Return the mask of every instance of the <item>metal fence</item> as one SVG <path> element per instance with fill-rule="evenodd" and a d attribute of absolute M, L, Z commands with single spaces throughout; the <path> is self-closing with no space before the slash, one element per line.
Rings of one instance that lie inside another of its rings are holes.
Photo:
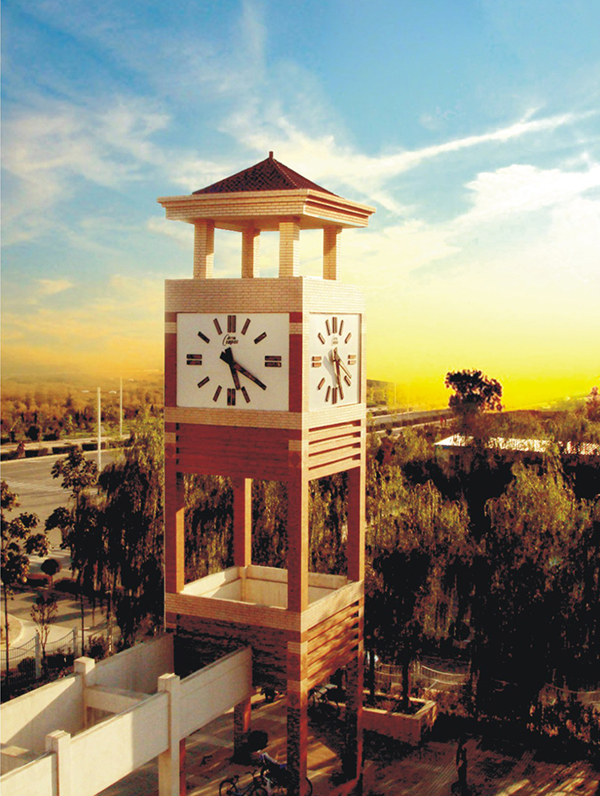
<path fill-rule="evenodd" d="M 35 678 L 41 677 L 42 663 L 42 646 L 39 631 L 30 641 L 20 646 L 9 647 L 8 654 L 10 670 L 29 668 L 35 671 Z M 65 633 L 61 638 L 48 641 L 46 645 L 46 658 L 59 653 L 72 653 L 79 654 L 81 650 L 79 639 L 79 632 L 75 627 Z M 6 670 L 6 655 L 4 652 L 0 658 L 2 671 Z M 30 666 L 27 665 L 26 661 L 30 661 Z"/>

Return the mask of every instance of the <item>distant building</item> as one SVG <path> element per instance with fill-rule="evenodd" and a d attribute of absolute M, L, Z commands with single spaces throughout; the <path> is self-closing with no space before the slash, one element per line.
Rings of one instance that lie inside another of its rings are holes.
<path fill-rule="evenodd" d="M 545 439 L 490 437 L 484 444 L 486 450 L 492 455 L 504 462 L 539 462 L 555 447 L 564 456 L 577 460 L 600 460 L 600 445 L 594 443 L 584 442 L 575 444 L 569 441 L 558 443 L 553 440 Z M 435 443 L 435 450 L 436 460 L 446 471 L 452 473 L 461 467 L 465 452 L 474 447 L 473 437 L 456 434 Z"/>

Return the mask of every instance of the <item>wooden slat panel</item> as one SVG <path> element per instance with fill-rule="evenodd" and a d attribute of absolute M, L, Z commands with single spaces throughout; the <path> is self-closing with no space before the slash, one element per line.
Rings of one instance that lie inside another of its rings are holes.
<path fill-rule="evenodd" d="M 320 441 L 333 438 L 360 434 L 361 428 L 360 422 L 351 422 L 353 423 L 339 424 L 311 429 L 309 431 L 309 444 L 316 443 Z"/>

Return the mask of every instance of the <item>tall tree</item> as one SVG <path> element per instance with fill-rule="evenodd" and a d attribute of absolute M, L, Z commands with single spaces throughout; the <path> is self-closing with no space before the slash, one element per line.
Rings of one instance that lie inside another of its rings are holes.
<path fill-rule="evenodd" d="M 486 376 L 479 370 L 464 369 L 460 371 L 451 371 L 447 373 L 444 382 L 446 387 L 452 389 L 454 394 L 449 397 L 449 405 L 454 411 L 464 424 L 473 423 L 475 418 L 483 411 L 501 411 L 502 386 L 498 380 Z"/>
<path fill-rule="evenodd" d="M 107 619 L 110 624 L 113 606 L 123 645 L 131 644 L 142 624 L 146 622 L 148 631 L 152 633 L 163 624 L 163 545 L 164 523 L 163 517 L 164 453 L 161 421 L 144 411 L 135 423 L 132 430 L 132 444 L 125 450 L 123 458 L 105 468 L 98 480 L 102 493 L 99 505 L 98 524 L 105 567 L 97 584 L 107 602 Z"/>
<path fill-rule="evenodd" d="M 57 507 L 46 520 L 46 530 L 57 528 L 61 531 L 62 541 L 61 546 L 70 551 L 71 561 L 71 568 L 76 578 L 80 606 L 82 655 L 84 651 L 85 603 L 86 596 L 94 605 L 96 597 L 96 588 L 97 574 L 103 563 L 103 558 L 99 553 L 96 497 L 90 494 L 89 488 L 97 483 L 98 474 L 96 462 L 86 459 L 80 449 L 72 448 L 64 459 L 58 459 L 53 466 L 51 471 L 53 478 L 62 478 L 61 486 L 71 494 L 71 507 Z"/>
<path fill-rule="evenodd" d="M 8 600 L 13 593 L 15 586 L 26 581 L 29 569 L 29 554 L 47 555 L 49 549 L 47 537 L 44 533 L 36 533 L 38 522 L 37 515 L 30 513 L 22 513 L 10 519 L 6 515 L 19 506 L 17 494 L 11 491 L 6 482 L 2 481 L 0 486 L 1 496 L 1 576 L 4 604 L 4 609 L 6 652 L 6 668 L 5 677 L 7 694 L 10 688 L 10 674 Z"/>

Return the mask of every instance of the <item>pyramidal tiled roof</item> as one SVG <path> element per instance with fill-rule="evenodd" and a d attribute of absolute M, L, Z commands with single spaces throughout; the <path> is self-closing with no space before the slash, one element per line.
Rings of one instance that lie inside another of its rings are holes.
<path fill-rule="evenodd" d="M 273 158 L 273 152 L 270 152 L 268 158 L 246 169 L 202 189 L 192 192 L 196 194 L 227 193 L 254 191 L 272 191 L 310 189 L 334 195 L 333 193 L 309 180 Z"/>

